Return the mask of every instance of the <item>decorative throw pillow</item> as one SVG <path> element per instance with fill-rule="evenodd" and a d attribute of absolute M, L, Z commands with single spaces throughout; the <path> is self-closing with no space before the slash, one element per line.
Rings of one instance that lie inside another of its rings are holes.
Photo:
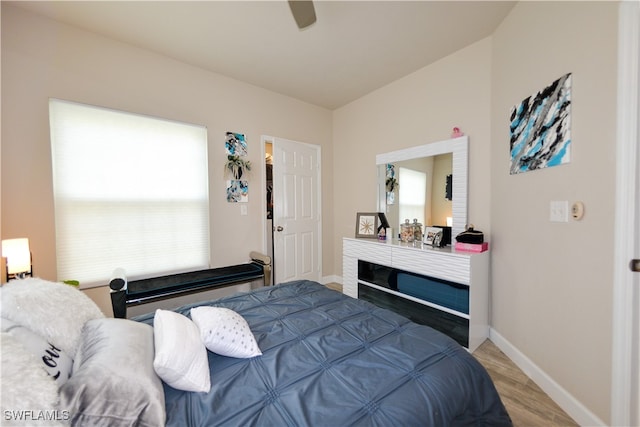
<path fill-rule="evenodd" d="M 176 312 L 159 309 L 155 311 L 154 323 L 155 356 L 153 364 L 155 370 L 159 377 L 172 387 L 181 390 L 199 392 L 209 392 L 211 386 L 207 352 L 205 347 L 201 340 L 198 328 L 189 318 Z"/>
<path fill-rule="evenodd" d="M 203 306 L 192 308 L 190 312 L 191 317 L 200 330 L 200 336 L 207 349 L 215 353 L 226 356 L 240 358 L 249 358 L 262 355 L 254 336 L 250 329 L 248 324 L 244 318 L 235 311 L 226 308 L 218 307 Z"/>
<path fill-rule="evenodd" d="M 73 357 L 77 349 L 82 329 L 87 320 L 105 317 L 94 302 L 81 291 L 74 287 L 61 283 L 51 282 L 36 278 L 27 278 L 19 280 L 12 280 L 0 288 L 0 316 L 13 321 L 51 342 Z"/>
<path fill-rule="evenodd" d="M 74 365 L 73 375 L 60 389 L 60 406 L 69 412 L 72 426 L 108 426 L 113 427 L 138 426 L 145 427 L 164 426 L 166 418 L 163 385 L 153 369 L 154 347 L 153 328 L 149 325 L 124 319 L 105 318 L 88 321 L 82 331 L 82 337 Z"/>
<path fill-rule="evenodd" d="M 12 336 L 8 333 L 0 333 L 0 342 L 1 376 L 0 380 L 2 395 L 0 402 L 3 426 L 32 426 L 36 423 L 42 426 L 60 426 L 68 423 L 68 412 L 58 411 L 58 386 L 42 368 L 37 358 Z M 34 420 L 41 415 L 47 417 L 48 421 Z"/>
<path fill-rule="evenodd" d="M 70 378 L 73 365 L 73 360 L 62 350 L 26 328 L 4 318 L 1 321 L 1 329 L 12 336 L 37 358 L 41 367 L 55 380 L 58 387 L 63 384 Z"/>

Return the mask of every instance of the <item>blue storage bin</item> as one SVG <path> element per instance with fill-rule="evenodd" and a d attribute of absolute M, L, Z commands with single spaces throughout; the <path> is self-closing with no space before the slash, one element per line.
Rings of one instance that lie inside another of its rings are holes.
<path fill-rule="evenodd" d="M 467 286 L 423 276 L 415 275 L 403 272 L 399 272 L 397 276 L 397 288 L 399 292 L 454 310 L 465 314 L 469 314 L 469 287 Z"/>

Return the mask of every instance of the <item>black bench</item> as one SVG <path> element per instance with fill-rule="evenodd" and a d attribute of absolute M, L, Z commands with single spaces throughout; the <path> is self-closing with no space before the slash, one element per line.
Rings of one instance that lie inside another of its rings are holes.
<path fill-rule="evenodd" d="M 118 277 L 111 280 L 110 285 L 114 318 L 126 318 L 127 307 L 166 299 L 187 294 L 244 283 L 260 279 L 265 280 L 265 273 L 264 264 L 257 262 L 250 263 L 170 275 L 132 281 L 127 283 L 126 279 Z"/>

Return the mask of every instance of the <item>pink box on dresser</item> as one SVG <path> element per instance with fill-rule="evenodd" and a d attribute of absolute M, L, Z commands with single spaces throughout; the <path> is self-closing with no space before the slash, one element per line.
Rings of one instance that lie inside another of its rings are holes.
<path fill-rule="evenodd" d="M 479 244 L 464 243 L 460 242 L 455 242 L 455 246 L 454 247 L 456 251 L 479 252 L 483 252 L 488 250 L 488 242 L 486 242 Z"/>

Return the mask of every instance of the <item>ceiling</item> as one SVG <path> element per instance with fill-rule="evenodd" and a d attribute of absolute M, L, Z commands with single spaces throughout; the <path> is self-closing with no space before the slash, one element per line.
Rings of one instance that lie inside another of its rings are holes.
<path fill-rule="evenodd" d="M 286 1 L 67 1 L 17 2 L 12 4 L 51 18 L 239 80 L 316 105 L 331 109 L 340 107 L 370 92 L 492 34 L 516 2 L 508 1 L 315 1 L 317 22 L 303 31 L 298 29 Z"/>

